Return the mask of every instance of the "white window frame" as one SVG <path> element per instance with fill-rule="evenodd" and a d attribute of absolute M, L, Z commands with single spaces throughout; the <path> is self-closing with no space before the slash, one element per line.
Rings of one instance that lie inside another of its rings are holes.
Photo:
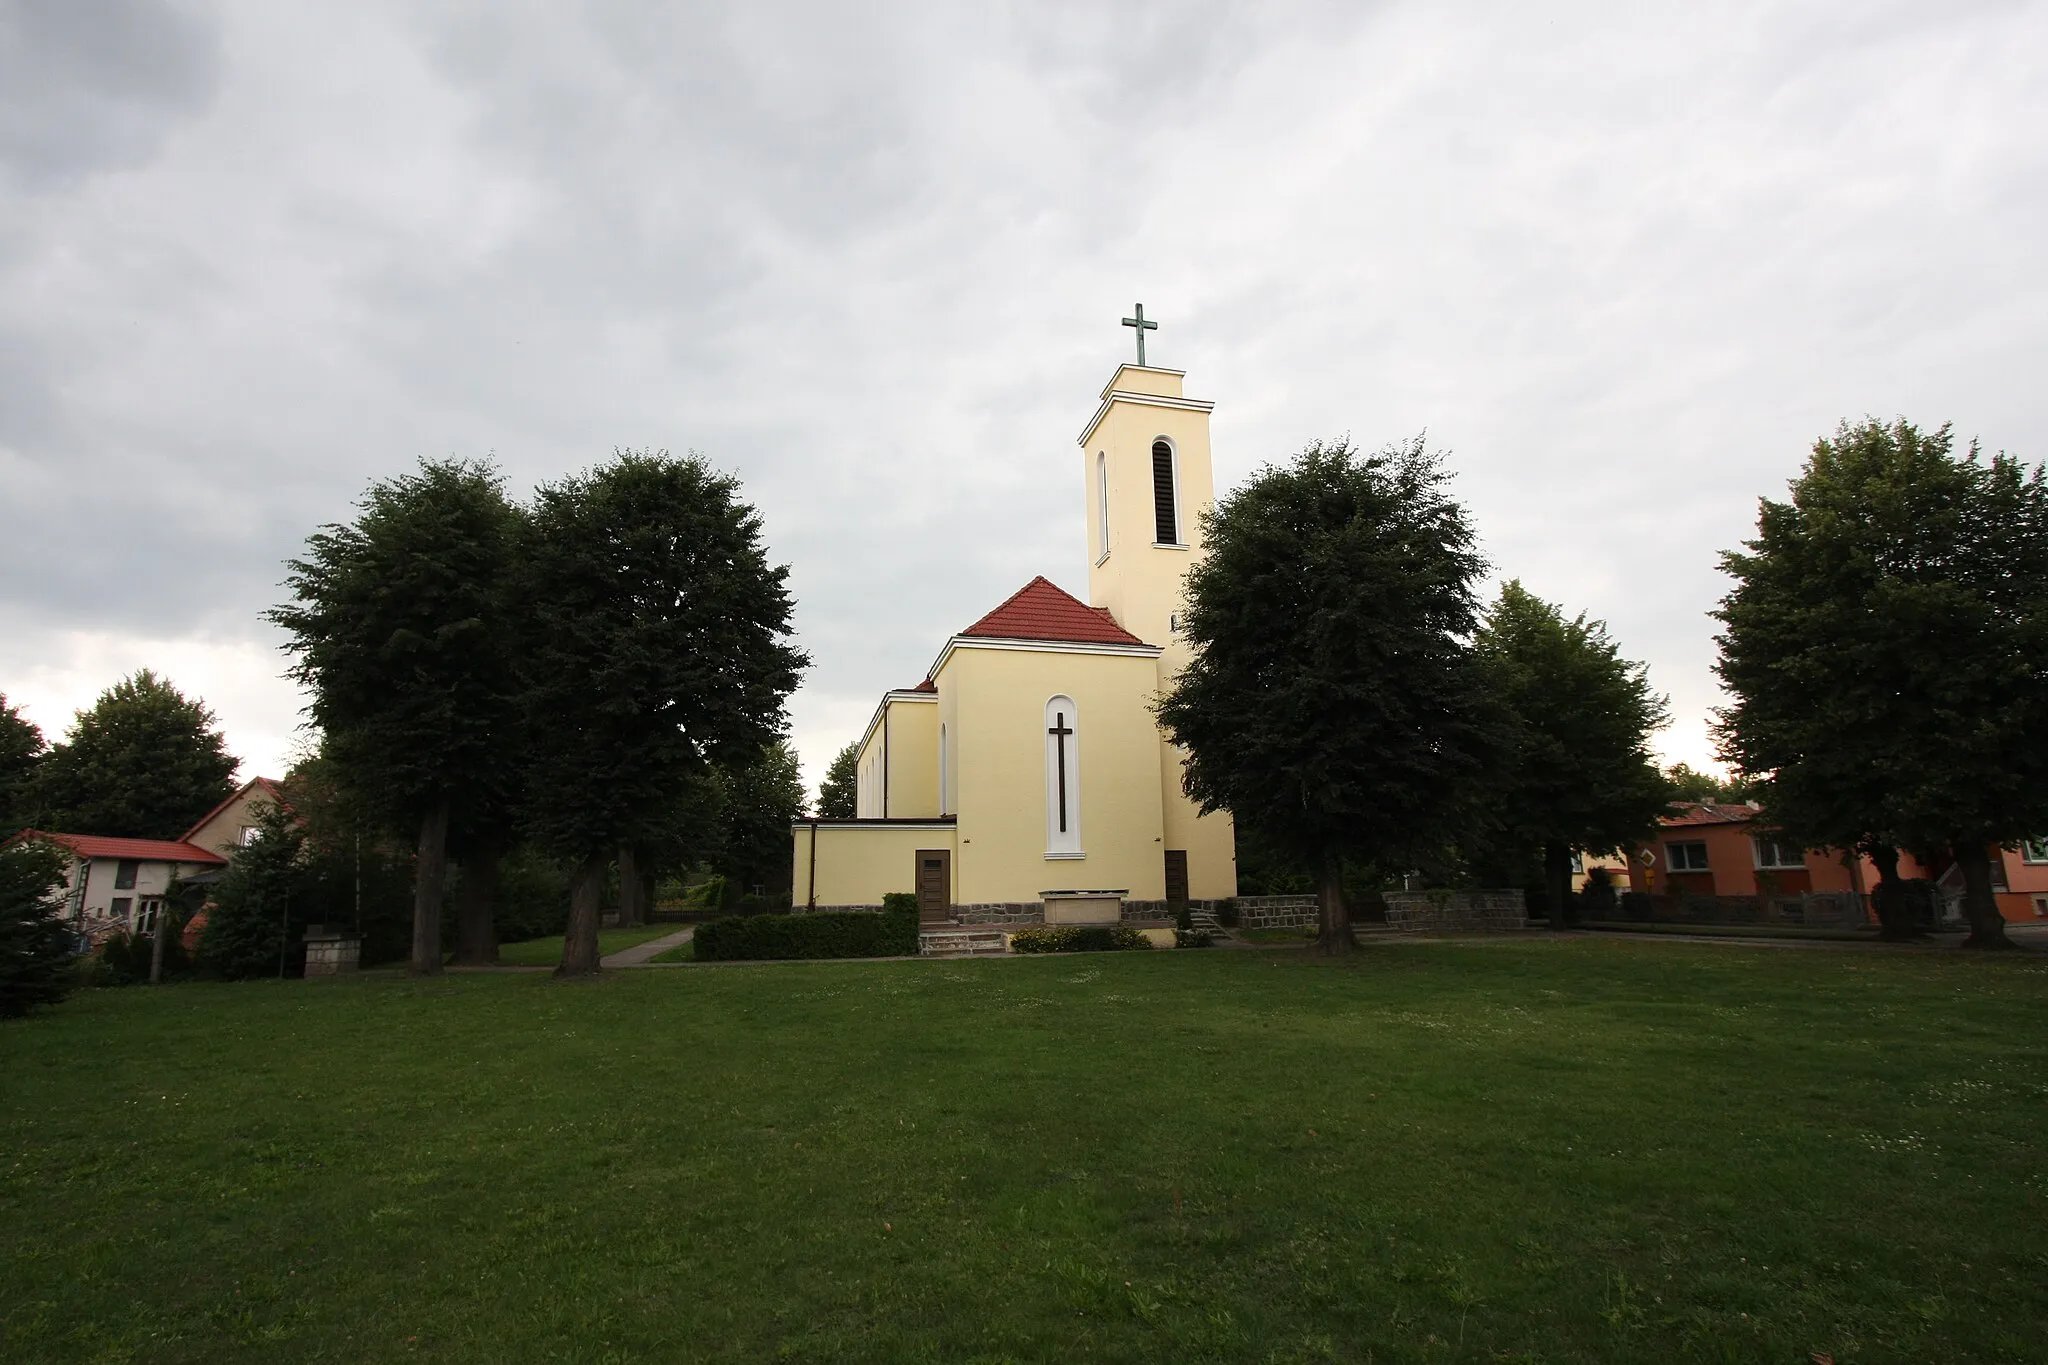
<path fill-rule="evenodd" d="M 1694 873 L 1711 871 L 1707 853 L 1705 840 L 1688 840 L 1686 841 L 1665 841 L 1665 860 L 1667 872 L 1676 873 L 1683 872 Z M 1677 849 L 1700 848 L 1702 862 L 1700 866 L 1680 866 L 1677 857 Z"/>
<path fill-rule="evenodd" d="M 1154 548 L 1184 550 L 1190 547 L 1186 539 L 1186 527 L 1183 509 L 1183 490 L 1177 442 L 1167 435 L 1155 435 L 1153 445 L 1164 443 L 1169 449 L 1175 539 L 1171 541 L 1156 540 L 1156 485 L 1153 490 L 1153 497 L 1149 505 L 1152 510 L 1154 521 Z M 1151 445 L 1147 447 L 1147 466 L 1149 474 L 1151 467 Z"/>
<path fill-rule="evenodd" d="M 1105 452 L 1098 451 L 1096 465 L 1098 513 L 1098 534 L 1099 542 L 1098 553 L 1095 561 L 1098 565 L 1107 559 L 1110 553 L 1110 518 L 1108 506 L 1108 485 Z"/>
<path fill-rule="evenodd" d="M 1804 850 L 1793 848 L 1781 840 L 1759 835 L 1751 835 L 1754 871 L 1807 871 Z M 1767 846 L 1781 859 L 1787 856 L 1788 850 L 1798 860 L 1791 862 L 1779 861 L 1765 862 L 1765 850 Z"/>
<path fill-rule="evenodd" d="M 1047 844 L 1046 859 L 1079 859 L 1084 857 L 1081 833 L 1081 795 L 1078 710 L 1071 696 L 1059 694 L 1048 699 L 1042 713 L 1045 760 L 1045 799 Z M 1065 830 L 1061 829 L 1059 754 L 1055 744 L 1065 744 Z M 1065 728 L 1073 732 L 1061 738 L 1051 733 L 1057 718 L 1064 718 Z"/>
<path fill-rule="evenodd" d="M 2033 865 L 2048 864 L 2048 836 L 2041 836 L 2021 840 L 2021 854 L 2023 863 Z"/>

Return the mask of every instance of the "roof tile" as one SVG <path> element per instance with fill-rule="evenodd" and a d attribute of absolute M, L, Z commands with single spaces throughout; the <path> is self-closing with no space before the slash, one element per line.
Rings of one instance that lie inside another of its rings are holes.
<path fill-rule="evenodd" d="M 962 636 L 1141 646 L 1146 643 L 1117 624 L 1106 608 L 1089 607 L 1041 576 L 1037 576 L 1010 598 L 962 632 Z"/>

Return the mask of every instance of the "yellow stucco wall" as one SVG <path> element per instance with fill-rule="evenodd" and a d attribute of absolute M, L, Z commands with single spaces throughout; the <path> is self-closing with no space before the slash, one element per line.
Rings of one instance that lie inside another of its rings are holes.
<path fill-rule="evenodd" d="M 857 763 L 856 814 L 859 818 L 928 818 L 938 815 L 938 702 L 930 693 L 891 692 L 885 696 L 865 736 Z"/>
<path fill-rule="evenodd" d="M 915 885 L 915 856 L 920 850 L 955 849 L 955 831 L 949 826 L 856 826 L 824 824 L 816 826 L 817 844 L 815 901 L 811 896 L 811 825 L 802 822 L 792 829 L 793 854 L 792 901 L 793 906 L 879 905 L 887 892 L 913 892 Z M 959 859 L 954 859 L 956 885 Z"/>
<path fill-rule="evenodd" d="M 949 727 L 957 757 L 959 840 L 955 864 L 956 901 L 963 903 L 1036 901 L 1046 889 L 1126 889 L 1132 898 L 1157 899 L 1165 894 L 1157 731 L 1144 709 L 1157 677 L 1152 655 L 954 648 L 936 676 L 942 697 L 951 696 Z M 1074 698 L 1079 789 L 1081 858 L 1048 858 L 1044 709 L 1049 698 L 1063 694 Z"/>
<path fill-rule="evenodd" d="M 938 802 L 938 700 L 925 693 L 914 700 L 894 695 L 888 700 L 889 796 L 887 813 L 890 818 L 929 818 L 940 814 Z"/>

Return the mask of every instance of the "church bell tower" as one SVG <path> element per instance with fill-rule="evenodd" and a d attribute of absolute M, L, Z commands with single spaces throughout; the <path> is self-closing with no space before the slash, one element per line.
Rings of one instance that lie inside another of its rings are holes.
<path fill-rule="evenodd" d="M 1183 372 L 1143 363 L 1143 328 L 1153 327 L 1140 310 L 1125 325 L 1139 325 L 1140 363 L 1121 365 L 1100 396 L 1100 406 L 1081 436 L 1088 517 L 1089 588 L 1090 604 L 1105 608 L 1124 629 L 1168 651 L 1161 664 L 1173 673 L 1184 660 L 1178 629 L 1184 578 L 1202 552 L 1200 514 L 1214 500 L 1208 420 L 1214 404 L 1183 396 Z"/>
<path fill-rule="evenodd" d="M 1139 363 L 1121 365 L 1101 394 L 1097 410 L 1080 437 L 1088 519 L 1089 601 L 1142 641 L 1161 647 L 1157 688 L 1163 693 L 1189 661 L 1190 651 L 1180 627 L 1187 574 L 1203 553 L 1201 515 L 1214 500 L 1208 419 L 1214 404 L 1183 395 L 1183 372 L 1146 364 L 1143 334 L 1155 327 L 1138 307 L 1124 323 L 1137 329 Z M 1234 822 L 1226 811 L 1203 815 L 1181 789 L 1185 755 L 1159 734 L 1163 860 L 1168 904 L 1235 896 Z"/>

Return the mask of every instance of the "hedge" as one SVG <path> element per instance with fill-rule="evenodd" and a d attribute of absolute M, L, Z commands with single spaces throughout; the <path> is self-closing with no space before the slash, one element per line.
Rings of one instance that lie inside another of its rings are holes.
<path fill-rule="evenodd" d="M 890 893 L 881 912 L 847 912 L 727 917 L 698 927 L 692 939 L 696 961 L 815 959 L 916 955 L 919 949 L 916 898 L 908 893 Z"/>
<path fill-rule="evenodd" d="M 1072 952 L 1147 949 L 1153 947 L 1150 941 L 1141 931 L 1122 925 L 1055 925 L 1022 929 L 1010 936 L 1011 951 L 1022 953 Z"/>

